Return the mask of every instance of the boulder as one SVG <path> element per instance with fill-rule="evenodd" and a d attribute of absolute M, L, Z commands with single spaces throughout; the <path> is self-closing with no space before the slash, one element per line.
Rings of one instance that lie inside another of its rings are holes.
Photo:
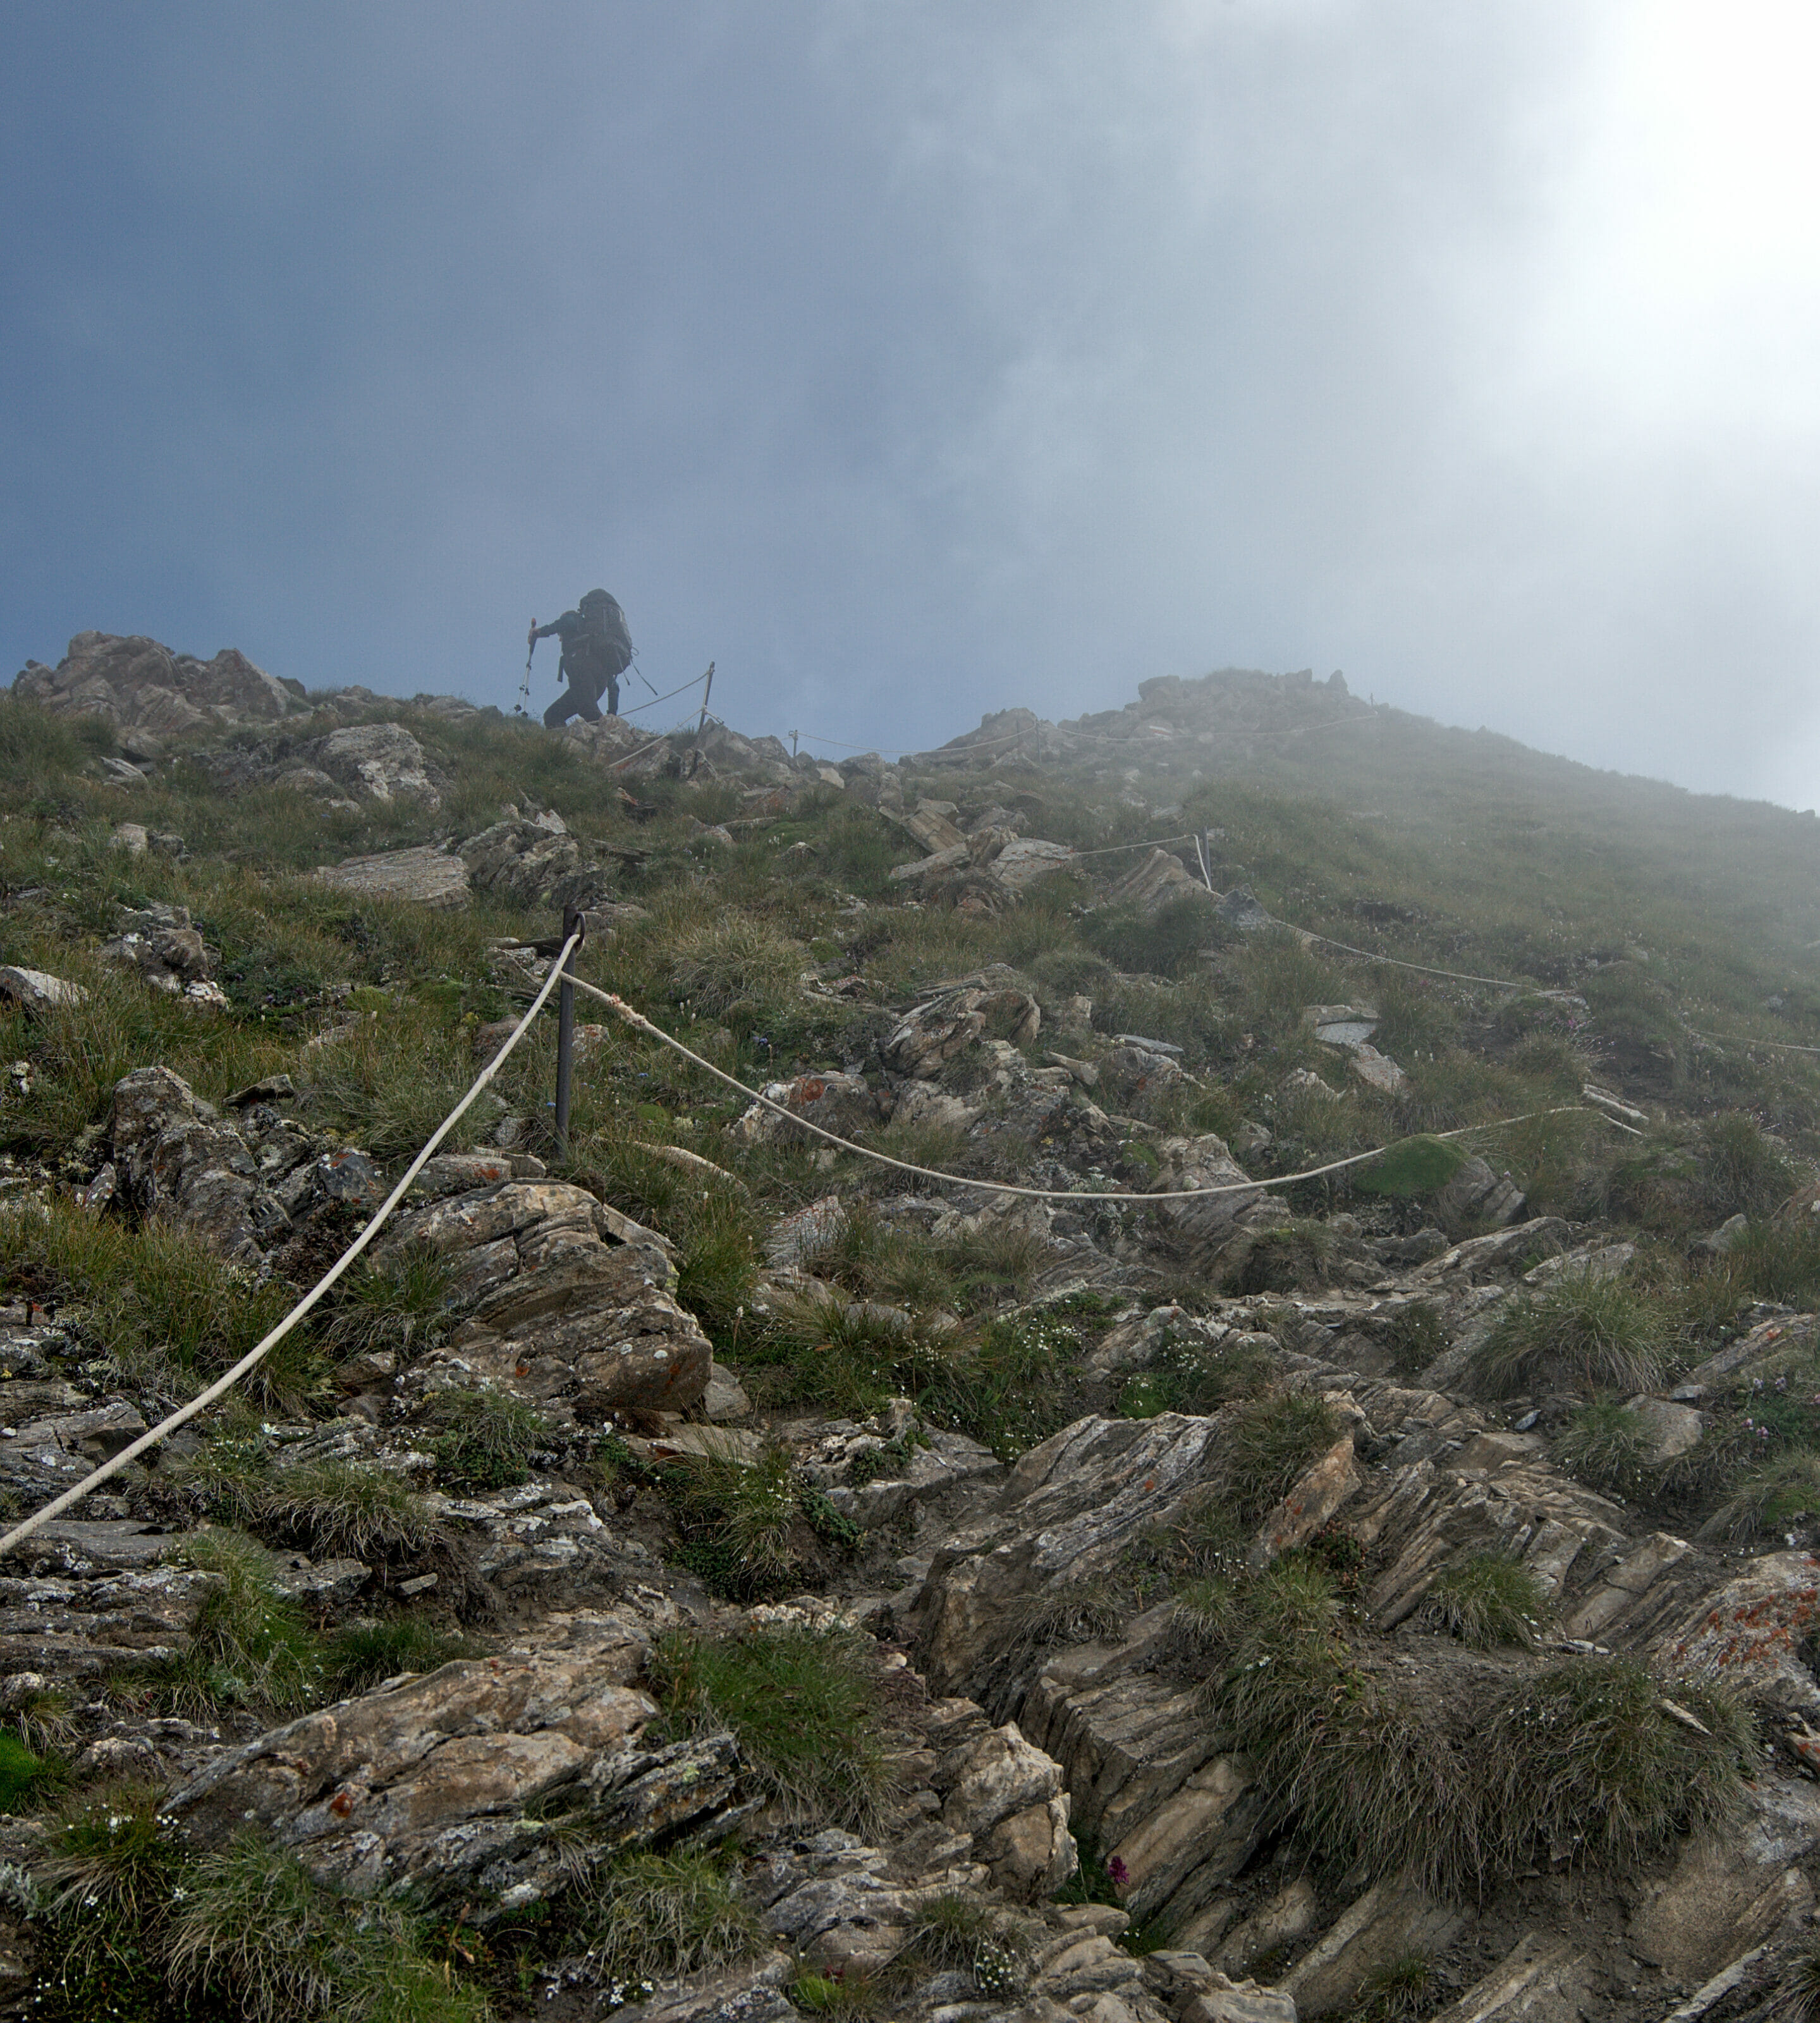
<path fill-rule="evenodd" d="M 441 806 L 441 796 L 430 774 L 427 758 L 415 738 L 399 723 L 386 722 L 343 727 L 309 748 L 309 757 L 334 780 L 381 804 L 411 801 L 433 811 Z"/>
<path fill-rule="evenodd" d="M 280 682 L 258 668 L 235 649 L 224 649 L 206 662 L 176 653 L 148 637 L 112 635 L 90 630 L 73 636 L 64 658 L 54 670 L 32 662 L 14 679 L 13 693 L 57 712 L 99 715 L 130 735 L 135 748 L 155 751 L 169 741 L 199 732 L 275 723 L 308 706 L 301 684 Z"/>
<path fill-rule="evenodd" d="M 1078 1867 L 1078 1856 L 1068 1827 L 1069 1805 L 1060 1765 L 1027 1740 L 1014 1723 L 1007 1723 L 966 1745 L 937 1772 L 937 1788 L 947 1791 L 941 1818 L 951 1830 L 968 1835 L 1000 1886 L 1027 1897 L 1047 1897 L 1059 1889 Z"/>
<path fill-rule="evenodd" d="M 454 1336 L 415 1365 L 408 1381 L 418 1393 L 466 1385 L 499 1389 L 535 1403 L 557 1425 L 596 1424 L 616 1410 L 684 1411 L 701 1403 L 708 1381 L 712 1350 L 696 1322 L 674 1299 L 674 1268 L 664 1246 L 578 1187 L 545 1180 L 514 1180 L 452 1196 L 399 1218 L 390 1246 L 421 1243 L 455 1260 L 461 1295 L 473 1304 Z M 621 1231 L 638 1231 L 634 1241 L 623 1241 Z"/>
<path fill-rule="evenodd" d="M 780 1105 L 791 1114 L 784 1117 L 766 1103 L 753 1103 L 736 1121 L 734 1129 L 740 1137 L 751 1143 L 820 1143 L 812 1133 L 800 1130 L 791 1120 L 798 1117 L 839 1136 L 849 1138 L 875 1127 L 881 1117 L 877 1096 L 860 1077 L 845 1074 L 802 1075 L 791 1081 L 768 1083 L 762 1092 L 772 1104 Z"/>
<path fill-rule="evenodd" d="M 1021 895 L 1043 877 L 1072 867 L 1076 853 L 1069 847 L 1041 840 L 1014 836 L 992 858 L 989 871 L 993 879 L 1008 891 Z"/>
<path fill-rule="evenodd" d="M 16 965 L 0 966 L 0 997 L 31 1012 L 76 1006 L 86 1002 L 89 993 L 82 986 L 46 972 Z"/>
<path fill-rule="evenodd" d="M 498 823 L 460 845 L 460 855 L 473 888 L 512 904 L 561 912 L 570 905 L 586 907 L 600 899 L 607 881 L 604 870 L 586 864 L 580 844 L 572 836 L 553 831 L 539 821 L 514 817 Z"/>
<path fill-rule="evenodd" d="M 1526 1198 L 1509 1173 L 1498 1174 L 1483 1158 L 1475 1155 L 1464 1161 L 1433 1198 L 1433 1212 L 1443 1228 L 1456 1239 L 1489 1228 L 1504 1228 L 1516 1221 L 1524 1209 Z"/>
<path fill-rule="evenodd" d="M 1108 890 L 1106 903 L 1133 906 L 1147 914 L 1154 914 L 1165 905 L 1181 899 L 1197 899 L 1205 903 L 1211 915 L 1217 907 L 1216 898 L 1199 878 L 1190 875 L 1178 857 L 1160 849 L 1153 849 L 1142 861 L 1127 871 Z"/>

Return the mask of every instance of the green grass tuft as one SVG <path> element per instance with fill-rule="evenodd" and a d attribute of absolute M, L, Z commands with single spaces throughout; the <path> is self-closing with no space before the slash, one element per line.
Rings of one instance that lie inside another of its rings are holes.
<path fill-rule="evenodd" d="M 1518 1562 L 1500 1553 L 1482 1551 L 1442 1569 L 1432 1582 L 1423 1604 L 1423 1618 L 1475 1650 L 1489 1650 L 1500 1645 L 1528 1646 L 1534 1642 L 1537 1627 L 1546 1611 L 1546 1598 L 1535 1576 Z"/>
<path fill-rule="evenodd" d="M 1652 1298 L 1617 1279 L 1566 1274 L 1539 1294 L 1515 1297 L 1506 1306 L 1472 1364 L 1473 1380 L 1489 1396 L 1509 1396 L 1541 1383 L 1574 1383 L 1592 1391 L 1616 1391 L 1628 1396 L 1657 1388 L 1665 1368 L 1667 1328 L 1662 1310 Z"/>
<path fill-rule="evenodd" d="M 655 1646 L 649 1667 L 655 1689 L 671 1718 L 693 1725 L 724 1725 L 737 1737 L 744 1760 L 762 1791 L 796 1816 L 865 1831 L 875 1827 L 897 1780 L 894 1766 L 885 1743 L 871 1642 L 857 1633 L 785 1626 L 750 1630 L 738 1637 L 712 1640 L 671 1632 Z"/>

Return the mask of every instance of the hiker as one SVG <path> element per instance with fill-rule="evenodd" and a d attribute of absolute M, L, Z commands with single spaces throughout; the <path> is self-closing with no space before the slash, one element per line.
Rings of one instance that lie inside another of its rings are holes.
<path fill-rule="evenodd" d="M 533 620 L 528 639 L 532 650 L 539 639 L 556 635 L 562 645 L 558 679 L 568 685 L 543 715 L 546 726 L 556 730 L 574 715 L 593 722 L 601 719 L 599 699 L 604 690 L 608 714 L 618 713 L 618 679 L 631 661 L 634 650 L 623 611 L 616 599 L 603 589 L 596 588 L 581 597 L 576 609 L 563 613 L 556 621 L 539 627 Z"/>

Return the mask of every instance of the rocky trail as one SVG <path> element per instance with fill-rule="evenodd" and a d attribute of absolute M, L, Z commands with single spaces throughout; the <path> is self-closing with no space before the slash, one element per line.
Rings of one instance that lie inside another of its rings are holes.
<path fill-rule="evenodd" d="M 4 992 L 15 1037 L 0 1202 L 0 1498 L 20 1519 L 78 1481 L 196 1389 L 224 1327 L 269 1326 L 345 1246 L 550 971 L 553 916 L 583 909 L 590 974 L 771 1099 L 737 1103 L 616 1021 L 583 1021 L 576 1143 L 559 1160 L 544 1114 L 547 1029 L 467 1143 L 434 1158 L 307 1345 L 29 1537 L 0 1566 L 0 2004 L 36 2014 L 295 2014 L 195 1911 L 258 1870 L 359 1936 L 296 1940 L 352 2014 L 766 2021 L 805 2014 L 988 2023 L 1715 2018 L 1785 2013 L 1812 1988 L 1820 1841 L 1820 1304 L 1804 1066 L 1749 1126 L 1604 1005 L 1601 968 L 1532 969 L 1524 994 L 1334 970 L 1242 880 L 1215 884 L 1190 754 L 1372 724 L 1343 688 L 1266 677 L 1148 684 L 1138 706 L 1059 726 L 1011 711 L 936 753 L 829 766 L 725 730 L 656 746 L 617 719 L 565 733 L 557 781 L 502 796 L 483 714 L 448 698 L 305 697 L 244 662 L 81 634 L 60 669 L 28 668 L 8 707 L 108 726 L 56 805 L 8 814 Z M 340 933 L 382 982 L 297 985 L 246 919 L 255 879 Z M 200 824 L 271 807 L 315 861 L 206 879 Z M 77 1034 L 119 1019 L 119 1068 L 47 1125 Z M 1160 777 L 1101 842 L 1077 806 L 1139 760 Z M 797 1119 L 934 1173 L 929 1182 L 813 1140 Z M 1286 1178 L 1389 1144 L 1357 1177 Z M 1557 1132 L 1489 1128 L 1540 1110 L 1578 1113 Z"/>

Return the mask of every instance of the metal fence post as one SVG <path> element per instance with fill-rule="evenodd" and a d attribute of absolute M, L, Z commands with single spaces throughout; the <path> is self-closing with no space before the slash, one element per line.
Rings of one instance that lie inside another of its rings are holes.
<path fill-rule="evenodd" d="M 571 951 L 562 957 L 562 979 L 558 993 L 558 1040 L 555 1107 L 555 1139 L 557 1158 L 565 1160 L 568 1155 L 572 1077 L 575 990 L 568 976 Z M 585 922 L 581 909 L 572 905 L 565 909 L 562 931 L 565 946 L 579 931 L 585 934 Z"/>

